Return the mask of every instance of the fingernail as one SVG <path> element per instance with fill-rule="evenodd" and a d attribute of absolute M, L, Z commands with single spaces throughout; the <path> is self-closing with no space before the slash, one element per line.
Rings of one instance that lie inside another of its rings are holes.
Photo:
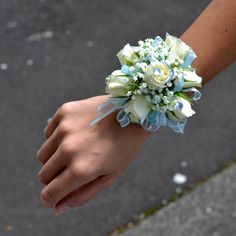
<path fill-rule="evenodd" d="M 47 124 L 49 124 L 52 119 L 53 118 L 49 118 L 47 121 Z"/>
<path fill-rule="evenodd" d="M 69 207 L 67 206 L 59 206 L 61 207 L 56 207 L 55 210 L 56 215 L 60 215 L 63 214 L 68 211 Z"/>
<path fill-rule="evenodd" d="M 41 180 L 42 180 L 42 174 L 41 176 L 42 171 L 40 170 L 38 173 L 38 179 Z"/>
<path fill-rule="evenodd" d="M 40 154 L 41 150 L 39 149 L 37 152 L 36 156 L 38 157 Z"/>

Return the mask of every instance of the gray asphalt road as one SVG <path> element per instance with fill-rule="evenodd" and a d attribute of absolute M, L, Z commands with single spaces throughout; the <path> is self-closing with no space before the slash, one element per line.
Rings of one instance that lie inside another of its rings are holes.
<path fill-rule="evenodd" d="M 83 208 L 78 208 L 61 217 L 55 217 L 51 211 L 42 207 L 39 200 L 39 195 L 41 187 L 36 178 L 40 166 L 35 159 L 35 153 L 43 141 L 42 131 L 48 119 L 60 105 L 69 100 L 76 100 L 104 93 L 104 77 L 120 65 L 114 55 L 128 42 L 134 43 L 138 40 L 157 35 L 164 36 L 166 31 L 175 35 L 180 35 L 208 3 L 208 0 L 189 1 L 159 0 L 101 1 L 69 0 L 58 1 L 34 0 L 1 0 L 0 5 L 0 153 L 1 158 L 0 173 L 0 235 L 32 236 L 51 235 L 63 236 L 68 235 L 93 236 L 108 235 L 115 227 L 126 223 L 137 214 L 148 208 L 159 204 L 173 194 L 178 186 L 172 180 L 173 175 L 178 172 L 185 174 L 188 178 L 187 185 L 195 182 L 218 169 L 227 161 L 235 158 L 235 120 L 236 112 L 235 107 L 236 93 L 235 66 L 230 68 L 203 89 L 203 98 L 196 107 L 197 114 L 188 124 L 184 135 L 178 135 L 164 128 L 150 138 L 145 147 L 136 160 L 112 188 L 102 193 Z"/>
<path fill-rule="evenodd" d="M 215 176 L 202 186 L 199 187 L 189 194 L 178 201 L 171 204 L 157 212 L 132 229 L 125 232 L 122 236 L 156 236 L 158 235 L 165 236 L 232 236 L 236 234 L 236 224 L 235 226 L 236 210 L 235 200 L 236 194 L 236 165 L 234 165 Z"/>

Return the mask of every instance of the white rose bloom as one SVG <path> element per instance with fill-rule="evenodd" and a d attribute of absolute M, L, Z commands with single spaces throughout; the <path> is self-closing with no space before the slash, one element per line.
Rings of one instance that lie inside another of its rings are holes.
<path fill-rule="evenodd" d="M 118 51 L 117 57 L 118 57 L 121 64 L 123 65 L 127 65 L 128 62 L 130 62 L 134 64 L 138 62 L 139 62 L 140 59 L 139 58 L 135 52 L 135 50 L 129 45 L 131 44 L 126 44 L 124 48 L 119 52 Z"/>
<path fill-rule="evenodd" d="M 128 89 L 128 86 L 132 80 L 132 78 L 127 76 L 128 75 L 123 74 L 120 70 L 116 70 L 118 71 L 114 71 L 108 78 L 107 76 L 106 82 L 107 80 L 106 92 L 110 93 L 113 97 L 121 96 L 125 96 Z"/>
<path fill-rule="evenodd" d="M 141 123 L 143 123 L 147 116 L 151 108 L 152 104 L 148 101 L 146 100 L 144 95 L 137 95 L 135 98 L 135 99 L 130 100 L 128 104 L 125 108 L 125 112 L 128 113 L 130 112 L 131 113 L 138 119 L 139 119 Z"/>
<path fill-rule="evenodd" d="M 125 76 L 127 75 L 122 72 L 120 71 L 122 70 L 116 70 L 114 71 L 113 71 L 111 75 L 114 76 Z"/>
<path fill-rule="evenodd" d="M 165 64 L 161 62 L 157 61 L 153 62 L 151 62 L 151 64 L 147 66 L 144 72 L 144 77 L 145 81 L 151 89 L 163 88 L 169 79 L 171 75 L 170 68 Z"/>
<path fill-rule="evenodd" d="M 181 102 L 183 106 L 182 109 L 178 110 L 175 110 L 173 111 L 176 117 L 177 117 L 181 120 L 183 120 L 195 114 L 195 112 L 196 111 L 192 110 L 191 105 L 187 100 L 181 97 L 178 97 L 178 101 Z"/>
<path fill-rule="evenodd" d="M 169 53 L 168 58 L 178 57 L 183 60 L 187 55 L 191 49 L 189 46 L 176 37 L 172 36 L 168 34 L 167 33 L 165 41 L 165 45 L 170 49 Z"/>
<path fill-rule="evenodd" d="M 203 79 L 194 72 L 196 71 L 184 71 L 184 81 L 183 88 L 196 87 L 201 87 L 202 80 Z"/>

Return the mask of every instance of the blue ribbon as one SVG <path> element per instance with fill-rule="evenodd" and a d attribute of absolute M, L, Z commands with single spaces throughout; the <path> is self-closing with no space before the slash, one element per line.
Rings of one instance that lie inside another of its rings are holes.
<path fill-rule="evenodd" d="M 158 130 L 160 128 L 159 119 L 159 113 L 160 112 L 156 111 L 152 114 L 150 111 L 149 113 L 143 124 L 144 125 L 142 125 L 145 130 L 153 132 Z"/>
<path fill-rule="evenodd" d="M 174 119 L 174 115 L 170 112 L 167 112 L 167 125 L 173 130 L 178 133 L 183 133 L 185 125 L 186 125 L 187 121 L 187 119 L 185 119 L 182 121 L 178 121 Z"/>
<path fill-rule="evenodd" d="M 178 82 L 176 83 L 174 88 L 173 91 L 174 92 L 178 92 L 182 90 L 184 82 L 184 78 L 182 78 L 184 77 L 180 78 Z"/>
<path fill-rule="evenodd" d="M 102 104 L 97 108 L 97 112 L 99 113 L 95 119 L 90 122 L 91 127 L 93 125 L 94 125 L 104 118 L 109 115 L 116 110 L 123 108 L 125 106 L 127 102 L 130 98 L 109 98 L 106 102 Z"/>
<path fill-rule="evenodd" d="M 186 119 L 182 122 L 178 122 L 174 120 L 168 119 L 168 126 L 173 130 L 178 133 L 183 133 L 185 125 L 186 125 L 187 121 L 187 119 Z"/>
<path fill-rule="evenodd" d="M 190 50 L 185 59 L 183 65 L 182 63 L 182 68 L 186 68 L 190 66 L 196 57 L 197 57 L 193 50 Z"/>
<path fill-rule="evenodd" d="M 195 101 L 201 98 L 201 92 L 195 88 L 193 87 L 191 88 L 184 89 L 181 91 L 186 92 L 191 92 L 192 94 L 193 95 L 188 95 L 191 99 L 195 100 Z"/>
<path fill-rule="evenodd" d="M 131 123 L 131 120 L 129 116 L 124 110 L 125 109 L 121 109 L 118 113 L 117 116 L 117 120 L 122 128 L 123 127 L 124 127 Z"/>
<path fill-rule="evenodd" d="M 178 133 L 183 133 L 183 131 L 187 121 L 187 119 L 186 119 L 182 121 L 177 121 L 173 119 L 165 113 L 162 113 L 158 111 L 154 111 L 156 112 L 149 113 L 142 126 L 145 130 L 153 132 L 157 131 L 161 126 L 168 126 L 173 130 Z"/>
<path fill-rule="evenodd" d="M 157 131 L 161 126 L 166 126 L 168 122 L 167 119 L 166 114 L 158 111 L 151 112 L 150 111 L 142 126 L 146 130 L 153 132 Z"/>
<path fill-rule="evenodd" d="M 90 123 L 91 126 L 94 125 L 104 118 L 109 115 L 116 110 L 121 109 L 117 114 L 116 118 L 122 128 L 130 124 L 131 120 L 129 114 L 124 111 L 126 110 L 123 109 L 126 105 L 129 98 L 109 98 L 106 102 L 102 104 L 98 107 L 97 112 L 99 112 L 99 115 L 93 120 Z M 172 119 L 170 113 L 168 114 L 157 111 L 150 111 L 148 115 L 144 121 L 143 124 L 140 124 L 145 130 L 153 132 L 157 131 L 161 126 L 168 126 L 176 132 L 181 133 L 183 133 L 184 128 L 187 121 L 187 119 L 181 122 L 176 121 Z"/>

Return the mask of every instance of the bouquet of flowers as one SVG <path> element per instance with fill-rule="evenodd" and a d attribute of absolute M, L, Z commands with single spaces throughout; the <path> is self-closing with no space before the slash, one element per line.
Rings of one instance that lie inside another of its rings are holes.
<path fill-rule="evenodd" d="M 138 123 L 145 129 L 153 132 L 157 130 L 162 126 L 168 126 L 177 132 L 183 133 L 187 118 L 195 114 L 191 107 L 192 103 L 201 97 L 201 93 L 195 87 L 201 87 L 202 78 L 197 75 L 195 70 L 191 65 L 196 56 L 192 48 L 177 38 L 167 33 L 165 40 L 158 36 L 154 39 L 147 39 L 143 41 L 139 41 L 137 46 L 126 45 L 117 55 L 121 64 L 121 69 L 115 71 L 106 78 L 106 86 L 105 91 L 111 95 L 108 101 L 98 107 L 99 115 L 90 123 L 93 125 L 114 111 L 119 110 L 117 114 L 117 119 L 122 128 L 130 123 Z"/>

